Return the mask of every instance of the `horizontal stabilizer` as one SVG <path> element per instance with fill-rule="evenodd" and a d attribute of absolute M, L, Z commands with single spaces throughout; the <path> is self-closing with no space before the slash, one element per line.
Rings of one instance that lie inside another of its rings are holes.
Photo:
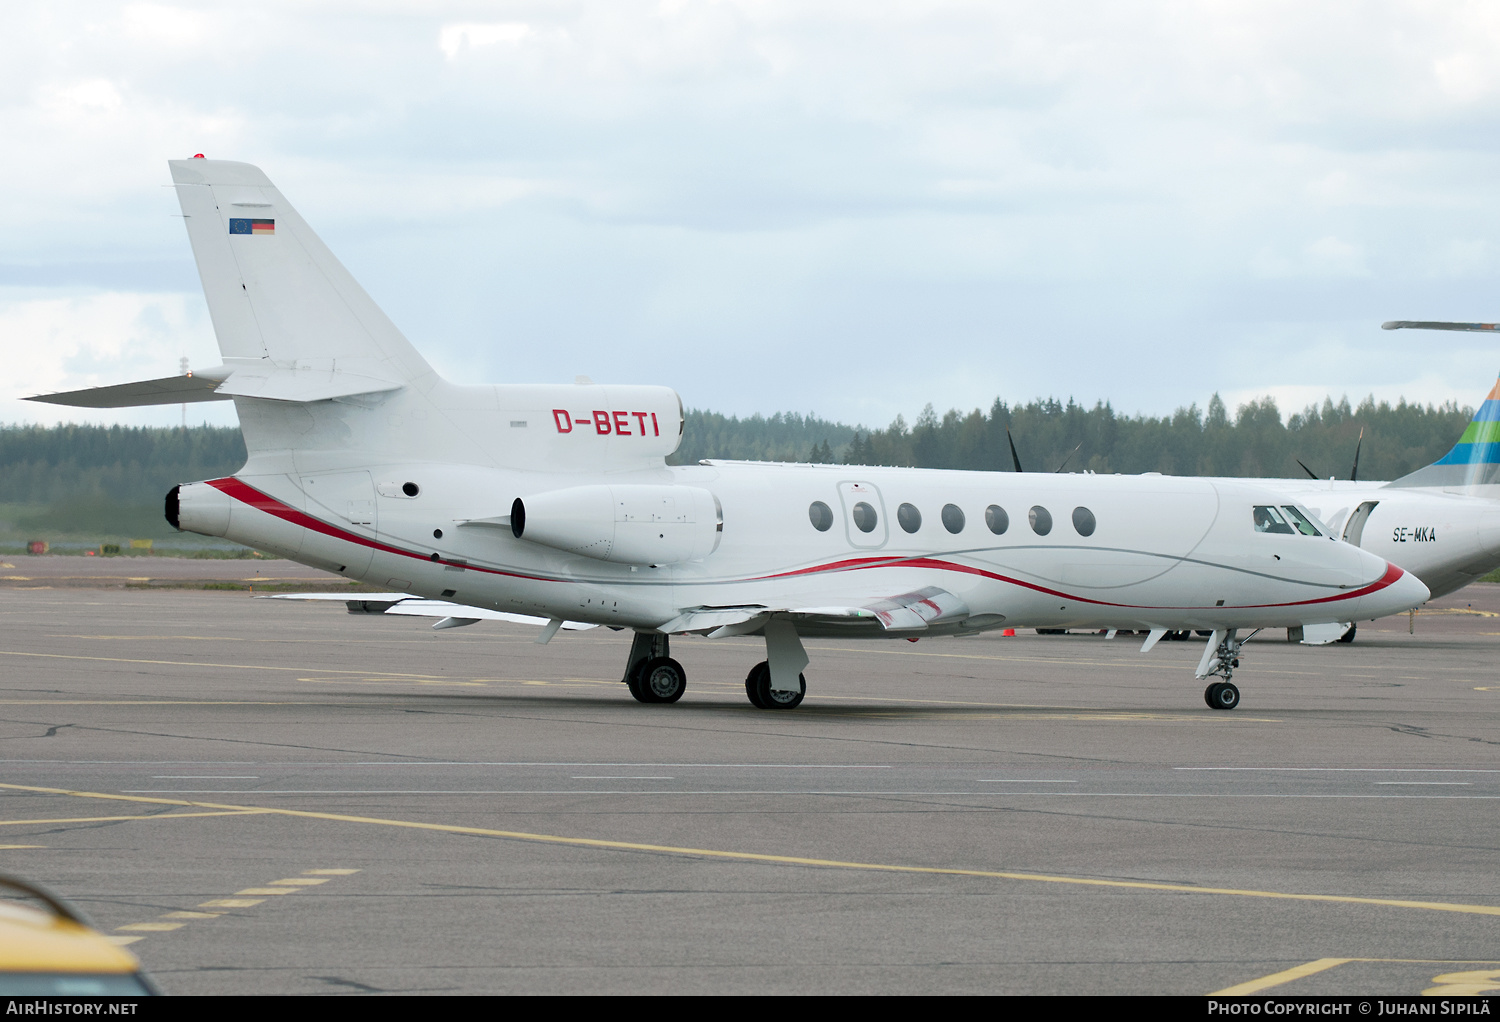
<path fill-rule="evenodd" d="M 219 393 L 230 396 L 241 396 L 292 402 L 309 402 L 398 390 L 402 384 L 371 373 L 366 366 L 348 364 L 351 360 L 338 360 L 341 364 L 336 366 L 333 360 L 319 360 L 321 365 L 306 361 L 300 361 L 289 366 L 262 362 L 237 366 L 219 388 Z"/>
<path fill-rule="evenodd" d="M 399 390 L 402 385 L 380 375 L 377 368 L 356 359 L 321 359 L 278 364 L 257 360 L 174 377 L 30 397 L 24 400 L 91 408 L 114 408 L 229 400 L 237 396 L 303 403 Z"/>
<path fill-rule="evenodd" d="M 223 377 L 216 379 L 201 374 L 176 376 L 166 378 L 28 397 L 23 400 L 85 408 L 119 408 L 229 400 L 231 395 L 217 392 Z"/>
<path fill-rule="evenodd" d="M 1500 332 L 1500 324 L 1494 323 L 1473 323 L 1430 321 L 1389 321 L 1382 324 L 1382 330 L 1413 329 L 1476 332 Z"/>

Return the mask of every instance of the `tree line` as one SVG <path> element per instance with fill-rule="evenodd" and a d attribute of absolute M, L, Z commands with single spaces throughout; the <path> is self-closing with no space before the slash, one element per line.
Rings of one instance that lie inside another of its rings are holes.
<path fill-rule="evenodd" d="M 683 442 L 672 463 L 691 464 L 703 459 L 736 459 L 1007 471 L 1014 468 L 1010 443 L 1027 471 L 1157 472 L 1185 475 L 1302 476 L 1298 458 L 1320 477 L 1349 477 L 1361 431 L 1359 476 L 1366 479 L 1392 479 L 1438 459 L 1458 440 L 1473 411 L 1457 405 L 1331 401 L 1283 417 L 1270 397 L 1240 405 L 1233 417 L 1217 394 L 1203 411 L 1194 404 L 1164 416 L 1118 415 L 1107 401 L 1088 406 L 1051 399 L 1012 404 L 996 398 L 988 411 L 952 409 L 939 416 L 929 404 L 910 426 L 901 415 L 885 428 L 846 425 L 810 414 L 782 413 L 741 419 L 706 410 L 688 410 Z M 238 428 L 204 426 L 178 428 L 67 425 L 59 426 L 0 426 L 0 504 L 50 505 L 59 516 L 87 505 L 157 507 L 172 484 L 230 474 L 244 464 L 245 448 Z"/>
<path fill-rule="evenodd" d="M 711 458 L 1010 471 L 1018 459 L 1024 470 L 1269 477 L 1306 477 L 1299 460 L 1320 478 L 1349 478 L 1358 448 L 1358 474 L 1361 479 L 1392 479 L 1437 460 L 1456 443 L 1474 412 L 1470 407 L 1365 400 L 1353 407 L 1346 398 L 1310 406 L 1285 418 L 1272 397 L 1241 404 L 1232 417 L 1217 393 L 1202 411 L 1195 403 L 1164 416 L 1120 415 L 1105 401 L 1091 407 L 1052 398 L 1013 405 L 997 398 L 988 411 L 951 409 L 940 417 L 930 403 L 910 426 L 900 414 L 885 428 L 854 427 L 793 413 L 739 419 L 704 410 L 689 410 L 682 447 L 672 460 L 680 465 Z"/>

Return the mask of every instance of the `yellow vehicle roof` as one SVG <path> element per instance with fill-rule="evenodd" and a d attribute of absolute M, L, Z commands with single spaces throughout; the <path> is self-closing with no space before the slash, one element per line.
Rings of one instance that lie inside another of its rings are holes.
<path fill-rule="evenodd" d="M 139 971 L 139 963 L 134 956 L 88 926 L 16 903 L 0 901 L 0 972 L 46 972 L 130 974 Z"/>

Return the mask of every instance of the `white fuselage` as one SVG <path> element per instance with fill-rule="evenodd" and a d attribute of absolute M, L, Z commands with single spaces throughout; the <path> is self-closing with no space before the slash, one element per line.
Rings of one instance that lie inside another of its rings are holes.
<path fill-rule="evenodd" d="M 644 629 L 663 629 L 689 610 L 759 607 L 774 613 L 851 606 L 937 585 L 965 605 L 920 631 L 939 634 L 998 627 L 1251 628 L 1365 619 L 1403 610 L 1426 597 L 1419 584 L 1371 554 L 1329 537 L 1257 534 L 1251 507 L 1283 500 L 1246 481 L 1162 477 L 1008 473 L 723 462 L 671 468 L 634 455 L 631 445 L 659 443 L 635 413 L 655 403 L 659 427 L 668 406 L 657 388 L 549 388 L 459 387 L 438 383 L 421 392 L 404 391 L 374 403 L 325 402 L 296 408 L 297 450 L 268 444 L 234 478 L 182 487 L 183 528 L 219 535 L 388 589 L 489 609 Z M 675 561 L 618 563 L 587 543 L 572 551 L 516 537 L 508 515 L 518 497 L 538 507 L 565 505 L 567 494 L 605 487 L 679 494 L 676 528 L 697 531 L 699 546 Z M 872 619 L 804 614 L 800 634 L 891 635 Z M 570 404 L 600 410 L 600 423 L 633 426 L 628 438 L 552 414 Z M 262 426 L 284 405 L 238 397 L 242 418 Z M 830 511 L 827 530 L 814 527 L 817 501 Z M 452 461 L 416 456 L 423 449 L 456 455 Z M 630 458 L 600 455 L 606 442 Z M 1050 516 L 1050 530 L 1031 523 Z"/>

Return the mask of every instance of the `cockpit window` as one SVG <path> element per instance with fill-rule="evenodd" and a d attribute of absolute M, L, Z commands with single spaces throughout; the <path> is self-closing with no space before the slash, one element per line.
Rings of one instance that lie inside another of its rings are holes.
<path fill-rule="evenodd" d="M 1287 519 L 1301 534 L 1309 536 L 1318 536 L 1322 535 L 1309 516 L 1294 506 L 1283 506 Z"/>
<path fill-rule="evenodd" d="M 1267 533 L 1295 534 L 1295 530 L 1287 522 L 1279 510 L 1273 506 L 1254 506 L 1253 511 L 1254 528 L 1257 533 Z"/>

